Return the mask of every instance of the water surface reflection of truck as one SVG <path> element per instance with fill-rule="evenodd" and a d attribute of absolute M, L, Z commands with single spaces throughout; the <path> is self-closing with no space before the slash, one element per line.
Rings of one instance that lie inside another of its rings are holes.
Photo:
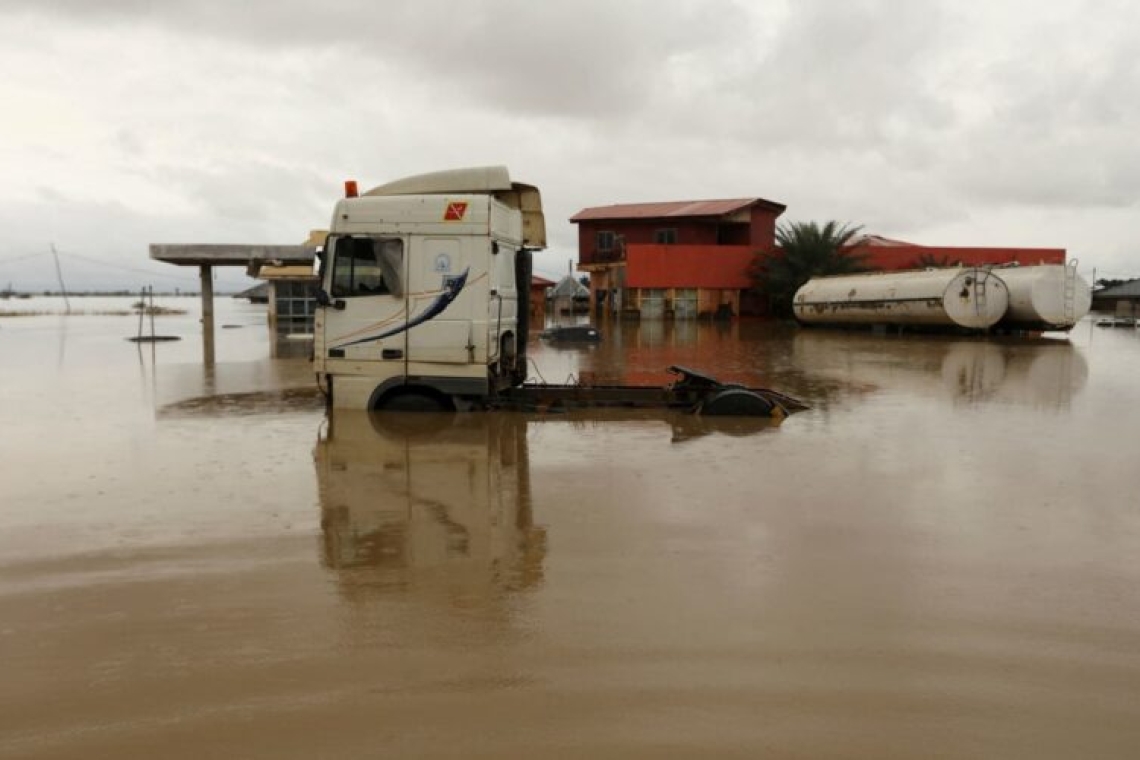
<path fill-rule="evenodd" d="M 674 368 L 679 381 L 665 387 L 527 385 L 528 299 L 533 251 L 546 247 L 546 234 L 540 194 L 535 186 L 512 182 L 505 167 L 484 167 L 426 174 L 391 182 L 358 196 L 354 183 L 346 183 L 346 197 L 337 202 L 323 254 L 314 341 L 314 370 L 331 406 L 372 410 L 463 410 L 481 408 L 539 409 L 610 406 L 674 408 L 714 415 L 773 416 L 803 407 L 797 401 L 772 391 L 728 385 L 689 370 Z"/>

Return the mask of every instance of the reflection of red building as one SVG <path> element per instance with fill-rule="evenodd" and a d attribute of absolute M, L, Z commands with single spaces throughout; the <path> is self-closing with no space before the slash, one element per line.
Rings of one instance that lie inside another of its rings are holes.
<path fill-rule="evenodd" d="M 589 272 L 596 306 L 603 312 L 636 313 L 645 318 L 710 316 L 720 313 L 739 314 L 741 291 L 749 287 L 748 267 L 757 252 L 774 250 L 776 219 L 786 208 L 781 204 L 758 198 L 743 199 L 630 204 L 583 209 L 570 220 L 579 225 L 579 270 Z"/>
<path fill-rule="evenodd" d="M 647 318 L 708 316 L 760 312 L 763 306 L 745 296 L 753 284 L 748 271 L 757 254 L 780 255 L 775 243 L 776 221 L 786 206 L 759 198 L 632 204 L 585 208 L 569 220 L 579 225 L 579 271 L 589 272 L 594 302 L 600 313 L 623 313 Z M 869 235 L 859 237 L 852 250 L 863 257 L 864 265 L 873 270 L 897 270 L 959 265 L 1065 263 L 1065 249 L 925 246 Z"/>

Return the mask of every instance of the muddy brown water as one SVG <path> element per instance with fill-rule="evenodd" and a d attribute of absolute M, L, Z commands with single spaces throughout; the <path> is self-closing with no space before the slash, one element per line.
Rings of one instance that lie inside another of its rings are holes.
<path fill-rule="evenodd" d="M 776 426 L 639 413 L 537 417 L 504 414 L 391 420 L 351 412 L 326 419 L 301 360 L 269 361 L 263 311 L 219 301 L 220 321 L 242 327 L 218 332 L 218 367 L 202 369 L 195 314 L 161 318 L 160 327 L 184 340 L 151 348 L 124 341 L 136 328 L 131 318 L 27 316 L 0 326 L 0 757 L 578 757 L 1125 758 L 1140 756 L 1140 452 L 1135 413 L 1140 397 L 1140 332 L 1079 326 L 1068 339 L 975 340 L 787 330 L 758 324 L 609 327 L 598 347 L 532 346 L 537 369 L 550 383 L 583 376 L 607 381 L 659 382 L 671 363 L 794 394 L 813 406 Z"/>

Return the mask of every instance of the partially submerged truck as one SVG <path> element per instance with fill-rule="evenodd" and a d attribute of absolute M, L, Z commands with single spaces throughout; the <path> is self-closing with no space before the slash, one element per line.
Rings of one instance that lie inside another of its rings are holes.
<path fill-rule="evenodd" d="M 676 367 L 677 381 L 665 387 L 527 385 L 528 303 L 533 251 L 546 247 L 546 234 L 540 194 L 536 187 L 512 181 L 505 166 L 453 170 L 404 178 L 359 194 L 355 182 L 347 182 L 345 196 L 337 203 L 322 253 L 314 341 L 314 360 L 318 381 L 331 406 L 373 410 L 441 411 L 483 409 L 549 409 L 606 406 L 679 408 L 714 415 L 780 416 L 803 406 L 796 400 L 773 391 L 724 384 L 689 369 Z"/>

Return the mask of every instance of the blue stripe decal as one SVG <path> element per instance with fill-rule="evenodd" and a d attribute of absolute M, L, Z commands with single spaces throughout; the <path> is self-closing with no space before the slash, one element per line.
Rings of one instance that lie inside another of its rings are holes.
<path fill-rule="evenodd" d="M 442 313 L 460 294 L 467 282 L 469 271 L 469 267 L 460 274 L 456 275 L 444 275 L 442 284 L 443 290 L 428 306 L 425 310 L 412 319 L 397 327 L 373 336 L 369 336 L 335 346 L 332 348 L 341 348 L 379 340 L 407 331 L 418 325 L 430 320 Z"/>

